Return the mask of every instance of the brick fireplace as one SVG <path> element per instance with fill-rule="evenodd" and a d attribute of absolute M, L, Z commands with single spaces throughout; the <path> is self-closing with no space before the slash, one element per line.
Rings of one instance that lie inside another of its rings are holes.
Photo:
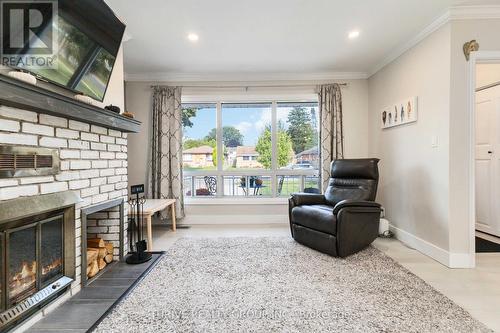
<path fill-rule="evenodd" d="M 127 133 L 87 122 L 0 105 L 0 147 L 39 147 L 54 151 L 59 160 L 59 171 L 55 174 L 26 177 L 20 176 L 0 179 L 0 203 L 14 202 L 28 198 L 37 198 L 60 193 L 72 193 L 80 199 L 75 205 L 73 227 L 74 241 L 74 252 L 72 252 L 74 274 L 71 274 L 72 283 L 66 292 L 66 299 L 79 291 L 84 281 L 82 277 L 86 269 L 82 254 L 85 249 L 82 242 L 89 234 L 103 236 L 115 245 L 115 260 L 128 251 L 126 235 L 127 222 Z M 100 205 L 109 209 L 100 214 L 100 219 L 85 219 L 85 230 L 82 230 L 82 212 Z M 46 285 L 41 281 L 34 281 L 35 290 L 30 277 L 30 291 L 41 290 Z M 36 270 L 29 258 L 24 258 L 29 267 L 25 268 L 25 272 Z M 9 304 L 2 303 L 2 311 L 19 302 L 8 300 Z M 24 237 L 40 237 L 32 230 L 26 232 Z M 57 220 L 53 222 L 53 231 L 62 222 Z M 36 315 L 39 317 L 44 315 L 47 311 L 43 310 Z M 0 259 L 5 258 L 5 254 L 1 253 Z M 0 238 L 4 234 L 0 228 Z M 57 258 L 57 253 L 50 256 Z M 25 256 L 31 255 L 26 251 Z"/>

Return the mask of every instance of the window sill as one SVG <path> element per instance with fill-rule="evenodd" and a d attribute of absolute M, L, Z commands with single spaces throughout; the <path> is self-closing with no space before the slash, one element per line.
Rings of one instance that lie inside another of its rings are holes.
<path fill-rule="evenodd" d="M 234 198 L 221 197 L 217 198 L 185 198 L 185 205 L 288 205 L 288 197 L 272 198 L 250 198 L 246 197 L 238 198 Z"/>

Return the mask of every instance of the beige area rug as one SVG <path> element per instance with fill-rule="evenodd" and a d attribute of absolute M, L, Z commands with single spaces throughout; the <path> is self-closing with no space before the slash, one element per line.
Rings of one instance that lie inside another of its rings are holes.
<path fill-rule="evenodd" d="M 485 326 L 471 317 L 467 312 L 390 258 L 372 247 L 345 259 L 333 258 L 303 246 L 287 238 L 214 238 L 206 239 L 184 238 L 177 241 L 164 258 L 112 312 L 96 328 L 96 332 L 320 332 L 490 332 Z"/>

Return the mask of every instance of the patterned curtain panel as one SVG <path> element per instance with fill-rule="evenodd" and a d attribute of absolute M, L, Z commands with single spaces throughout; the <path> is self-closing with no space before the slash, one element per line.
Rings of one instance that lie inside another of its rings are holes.
<path fill-rule="evenodd" d="M 320 132 L 321 151 L 320 155 L 321 159 L 321 178 L 322 190 L 326 189 L 330 175 L 330 163 L 336 159 L 343 158 L 343 150 L 344 146 L 342 112 L 342 104 L 341 89 L 338 84 L 329 84 L 319 86 L 319 95 L 320 117 L 321 121 Z"/>
<path fill-rule="evenodd" d="M 152 198 L 159 199 L 161 198 L 176 199 L 176 216 L 180 218 L 184 217 L 183 181 L 182 164 L 182 120 L 181 97 L 181 87 L 155 86 L 153 90 L 152 126 L 151 149 L 149 173 L 149 194 Z M 162 213 L 162 217 L 171 216 L 166 213 Z"/>

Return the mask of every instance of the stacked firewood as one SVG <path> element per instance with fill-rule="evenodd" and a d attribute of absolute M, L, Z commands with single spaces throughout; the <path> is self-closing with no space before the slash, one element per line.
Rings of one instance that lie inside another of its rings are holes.
<path fill-rule="evenodd" d="M 105 242 L 102 238 L 92 238 L 87 240 L 87 269 L 86 273 L 88 278 L 92 278 L 101 270 L 105 268 L 107 264 L 111 263 L 113 260 L 113 244 L 109 242 Z"/>

